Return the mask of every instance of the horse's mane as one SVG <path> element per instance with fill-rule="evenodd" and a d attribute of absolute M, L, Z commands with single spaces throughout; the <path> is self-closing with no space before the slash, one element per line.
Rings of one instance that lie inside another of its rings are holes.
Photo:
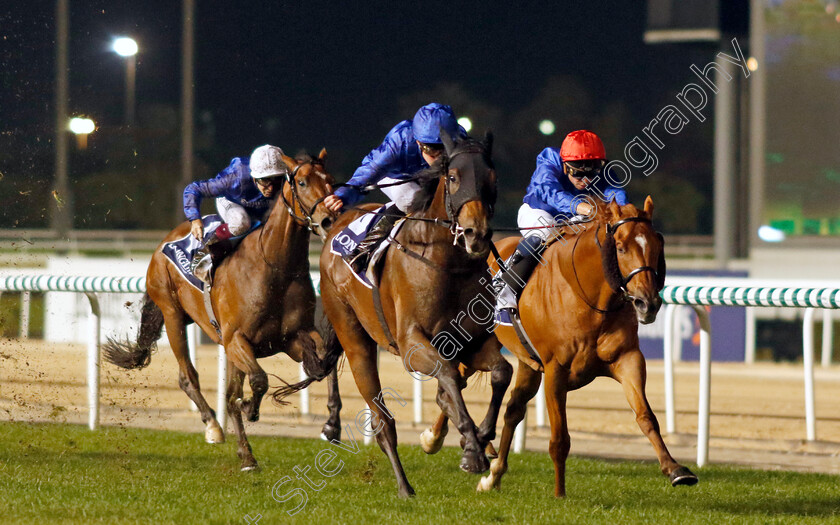
<path fill-rule="evenodd" d="M 485 145 L 480 141 L 469 137 L 457 141 L 454 149 L 450 155 L 445 154 L 440 157 L 438 161 L 433 164 L 429 167 L 415 174 L 415 182 L 420 185 L 420 190 L 416 192 L 408 209 L 408 213 L 414 213 L 425 211 L 430 205 L 435 196 L 440 178 L 449 169 L 449 157 L 461 152 L 472 149 L 479 148 L 485 152 Z M 492 161 L 485 155 L 485 160 L 489 167 L 493 168 Z"/>

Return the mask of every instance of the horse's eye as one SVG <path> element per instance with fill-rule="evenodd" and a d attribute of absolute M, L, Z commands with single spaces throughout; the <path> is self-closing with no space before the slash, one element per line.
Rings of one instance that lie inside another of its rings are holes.
<path fill-rule="evenodd" d="M 625 253 L 625 249 L 623 245 L 621 244 L 617 244 L 616 247 L 616 249 L 619 254 L 623 254 Z"/>
<path fill-rule="evenodd" d="M 300 180 L 299 179 L 298 184 L 301 187 L 305 187 L 306 185 L 305 181 L 304 180 Z"/>

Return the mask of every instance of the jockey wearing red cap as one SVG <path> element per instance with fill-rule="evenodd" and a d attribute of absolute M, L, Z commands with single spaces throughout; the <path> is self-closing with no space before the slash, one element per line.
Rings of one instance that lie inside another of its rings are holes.
<path fill-rule="evenodd" d="M 507 268 L 517 276 L 504 274 L 502 279 L 506 285 L 498 296 L 497 307 L 515 309 L 518 297 L 538 261 L 552 232 L 551 226 L 578 216 L 588 216 L 594 211 L 591 203 L 608 202 L 614 198 L 619 206 L 628 203 L 623 189 L 611 187 L 603 179 L 601 171 L 606 162 L 605 148 L 601 140 L 594 132 L 579 129 L 567 135 L 560 148 L 546 148 L 537 156 L 537 167 L 532 177 L 518 215 L 518 225 L 523 236 L 516 250 L 507 263 Z"/>

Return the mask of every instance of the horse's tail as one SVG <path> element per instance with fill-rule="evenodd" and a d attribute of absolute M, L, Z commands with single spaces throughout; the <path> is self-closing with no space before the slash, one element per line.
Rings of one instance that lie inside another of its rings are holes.
<path fill-rule="evenodd" d="M 121 341 L 109 337 L 103 348 L 105 359 L 113 364 L 126 369 L 140 369 L 149 365 L 151 358 L 151 354 L 161 334 L 164 321 L 162 310 L 145 293 L 142 300 L 141 321 L 139 332 L 136 343 L 132 343 L 129 339 Z"/>
<path fill-rule="evenodd" d="M 284 385 L 277 388 L 271 395 L 276 403 L 282 405 L 286 404 L 285 398 L 308 387 L 311 383 L 322 380 L 334 371 L 343 352 L 343 349 L 331 324 L 327 321 L 323 336 L 325 354 L 322 360 L 318 355 L 315 347 L 307 348 L 303 354 L 303 367 L 308 377 L 296 383 L 290 384 L 282 380 Z"/>

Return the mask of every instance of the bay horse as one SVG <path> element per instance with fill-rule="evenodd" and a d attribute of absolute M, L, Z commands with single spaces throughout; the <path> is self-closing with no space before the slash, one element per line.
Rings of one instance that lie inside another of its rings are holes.
<path fill-rule="evenodd" d="M 653 322 L 661 305 L 659 294 L 665 280 L 664 239 L 652 228 L 653 202 L 649 195 L 640 211 L 632 203 L 620 207 L 614 202 L 598 207 L 592 222 L 566 227 L 553 245 L 547 249 L 524 290 L 519 303 L 520 317 L 524 328 L 544 364 L 546 397 L 551 429 L 549 449 L 555 468 L 555 497 L 565 497 L 565 464 L 570 447 L 566 410 L 567 392 L 583 387 L 599 376 L 611 377 L 620 383 L 636 416 L 636 421 L 655 449 L 662 471 L 674 485 L 694 485 L 698 479 L 691 471 L 674 460 L 661 437 L 659 426 L 645 395 L 645 360 L 639 348 L 638 325 Z M 513 390 L 506 409 L 498 459 L 493 460 L 489 475 L 481 479 L 476 490 L 485 491 L 500 487 L 501 478 L 508 468 L 507 460 L 514 431 L 524 417 L 527 402 L 537 393 L 542 378 L 538 370 L 520 361 Z M 496 333 L 501 342 L 521 360 L 531 359 L 511 326 L 498 325 Z M 499 250 L 504 258 L 513 252 L 519 239 L 512 236 L 499 242 Z"/>
<path fill-rule="evenodd" d="M 182 238 L 190 233 L 190 223 L 184 222 L 168 234 L 153 255 L 147 273 L 147 291 L 143 299 L 140 329 L 136 343 L 110 340 L 103 346 L 106 359 L 122 368 L 135 369 L 147 366 L 164 325 L 173 352 L 179 364 L 179 385 L 196 405 L 206 426 L 205 438 L 208 443 L 224 443 L 224 432 L 200 390 L 197 372 L 189 359 L 185 326 L 194 321 L 215 343 L 224 345 L 228 363 L 226 399 L 228 412 L 238 438 L 238 452 L 242 470 L 252 470 L 258 467 L 245 433 L 242 418 L 243 411 L 249 421 L 258 421 L 260 403 L 269 386 L 266 372 L 257 364 L 257 359 L 284 352 L 297 362 L 302 362 L 309 378 L 285 390 L 287 394 L 306 386 L 314 380 L 320 380 L 333 372 L 341 352 L 333 335 L 325 342 L 314 327 L 315 296 L 309 273 L 308 251 L 310 230 L 325 238 L 336 216 L 321 203 L 332 192 L 333 177 L 323 170 L 327 150 L 322 150 L 317 158 L 294 159 L 284 155 L 283 160 L 291 171 L 262 226 L 244 238 L 238 248 L 216 267 L 211 292 L 211 303 L 219 324 L 219 332 L 211 325 L 201 291 L 190 284 L 161 251 L 165 243 Z M 336 405 L 331 394 L 330 418 L 324 427 L 339 428 L 340 400 Z M 247 373 L 253 396 L 243 400 L 243 380 Z"/>
<path fill-rule="evenodd" d="M 492 334 L 493 295 L 484 286 L 489 286 L 487 257 L 492 231 L 489 225 L 496 199 L 496 176 L 491 159 L 492 136 L 488 135 L 483 143 L 469 138 L 455 142 L 442 131 L 445 154 L 418 177 L 422 189 L 415 198 L 405 222 L 385 255 L 379 285 L 382 323 L 375 307 L 374 294 L 354 277 L 348 264 L 325 249 L 321 257 L 321 291 L 324 310 L 346 354 L 357 386 L 371 411 L 371 428 L 375 428 L 377 442 L 390 461 L 396 477 L 400 497 L 409 497 L 415 493 L 407 479 L 397 452 L 397 437 L 393 416 L 386 408 L 383 397 L 387 395 L 404 404 L 390 389 L 382 390 L 377 367 L 377 344 L 400 356 L 407 370 L 435 377 L 438 381 L 437 402 L 458 428 L 464 439 L 464 450 L 460 466 L 465 471 L 479 473 L 489 468 L 484 446 L 495 437 L 495 427 L 503 397 L 512 376 L 512 367 L 501 355 L 499 342 Z M 465 384 L 459 372 L 459 364 L 491 373 L 492 399 L 486 417 L 478 429 L 468 413 L 461 392 Z M 361 214 L 375 210 L 376 204 L 345 212 L 339 217 L 328 241 Z"/>

